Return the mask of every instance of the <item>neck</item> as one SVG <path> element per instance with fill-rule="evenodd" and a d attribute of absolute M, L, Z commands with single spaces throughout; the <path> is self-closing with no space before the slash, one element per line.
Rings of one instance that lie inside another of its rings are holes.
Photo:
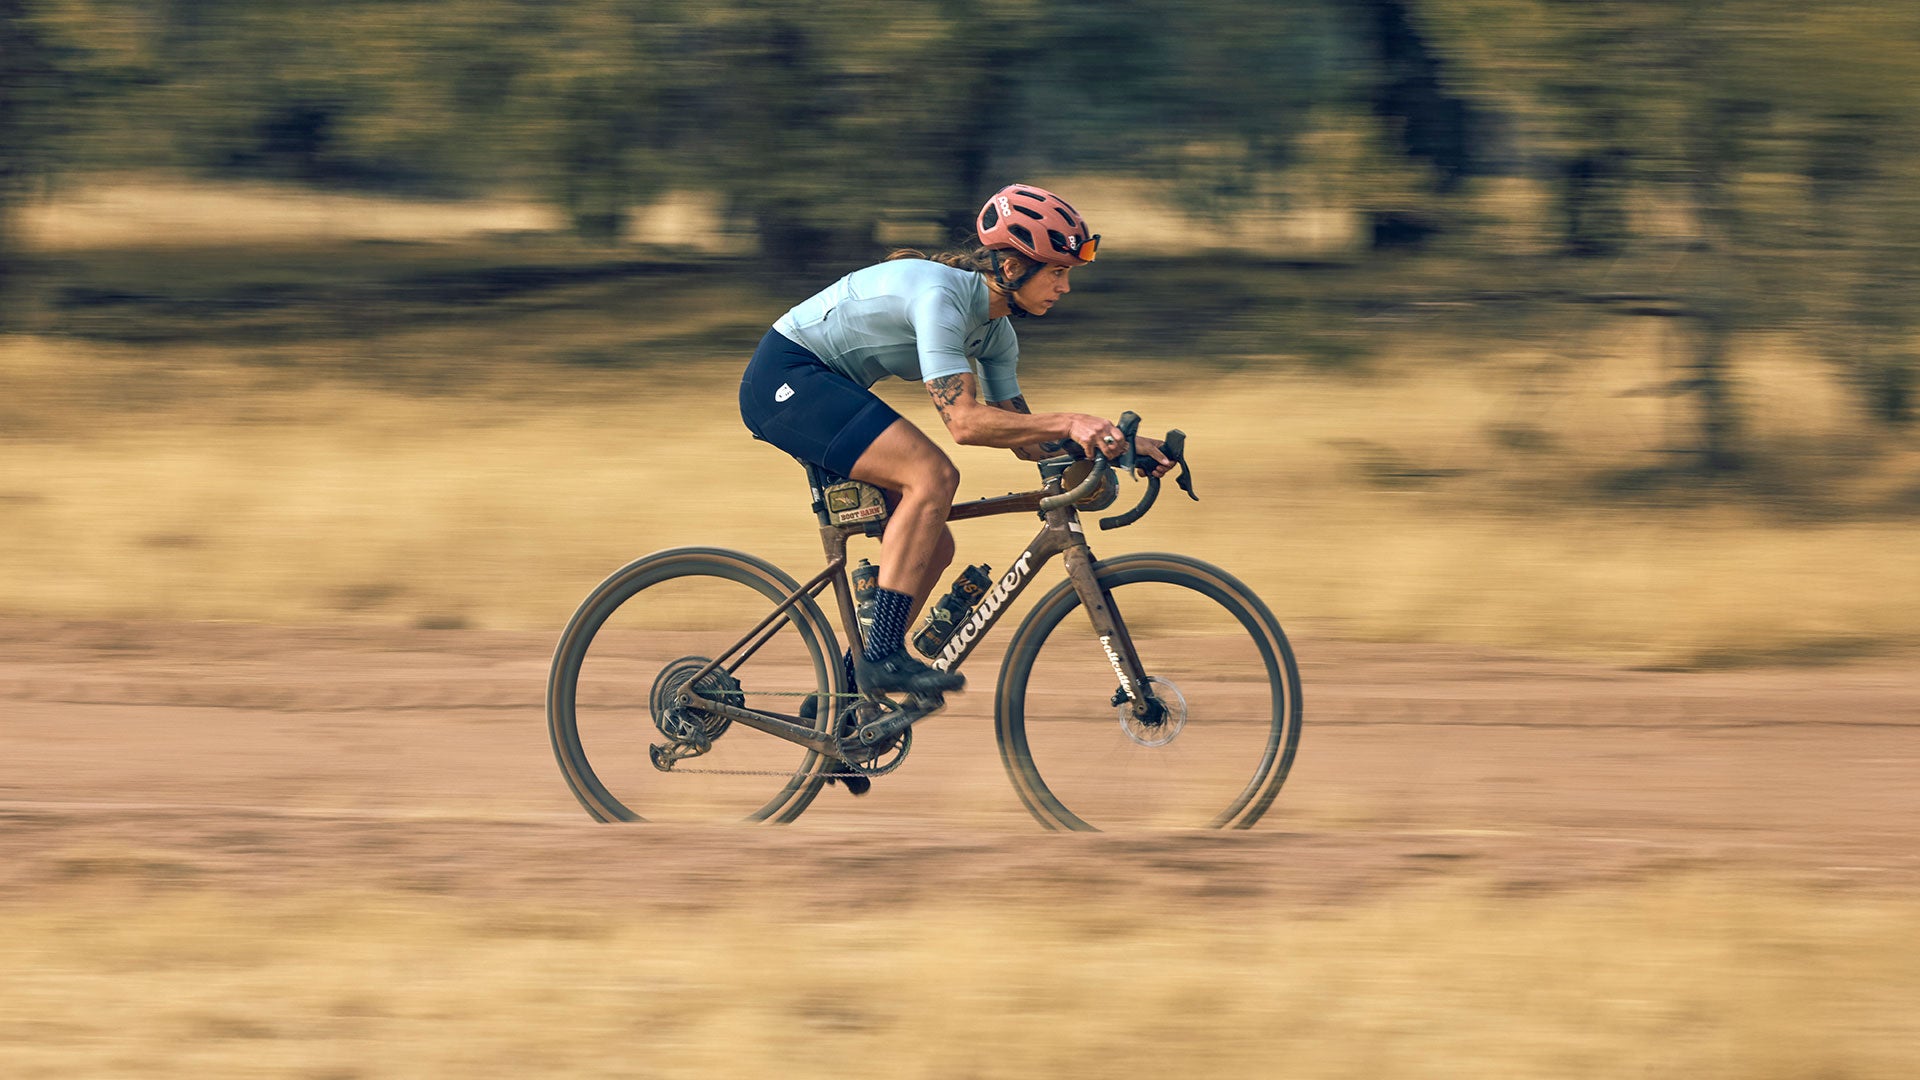
<path fill-rule="evenodd" d="M 993 287 L 992 279 L 987 277 L 987 290 L 989 298 L 989 319 L 996 319 L 1006 317 L 1014 312 L 1009 293 Z"/>

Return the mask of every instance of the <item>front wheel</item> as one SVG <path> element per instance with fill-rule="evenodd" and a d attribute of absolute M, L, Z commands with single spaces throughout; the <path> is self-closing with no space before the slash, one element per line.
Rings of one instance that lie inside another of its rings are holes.
<path fill-rule="evenodd" d="M 1297 668 L 1282 629 L 1261 601 L 1237 579 L 1203 562 L 1170 554 L 1135 554 L 1093 564 L 1093 573 L 1134 646 L 1160 708 L 1144 723 L 1127 705 L 1111 644 L 1096 636 L 1070 580 L 1059 584 L 1033 608 L 1011 641 L 997 690 L 996 733 L 1003 762 L 1024 805 L 1046 826 L 1058 829 L 1089 830 L 1134 827 L 1249 828 L 1265 813 L 1283 785 L 1297 748 L 1303 706 Z"/>

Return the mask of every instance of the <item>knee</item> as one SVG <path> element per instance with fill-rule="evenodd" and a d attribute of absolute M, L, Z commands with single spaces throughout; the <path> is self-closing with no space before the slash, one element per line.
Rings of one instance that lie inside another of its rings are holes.
<path fill-rule="evenodd" d="M 957 492 L 959 483 L 959 472 L 950 460 L 943 455 L 936 455 L 917 471 L 914 493 L 933 501 L 950 502 Z"/>

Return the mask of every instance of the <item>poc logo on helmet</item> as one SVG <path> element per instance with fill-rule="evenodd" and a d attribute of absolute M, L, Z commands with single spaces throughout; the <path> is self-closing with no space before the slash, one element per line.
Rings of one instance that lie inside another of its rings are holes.
<path fill-rule="evenodd" d="M 1003 195 L 996 198 L 1003 217 L 1011 215 L 1012 211 L 1010 199 Z"/>

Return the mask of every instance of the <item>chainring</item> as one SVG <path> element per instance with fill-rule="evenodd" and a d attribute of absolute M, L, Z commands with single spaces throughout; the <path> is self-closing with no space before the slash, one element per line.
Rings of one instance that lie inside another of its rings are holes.
<path fill-rule="evenodd" d="M 859 728 L 877 720 L 882 713 L 899 712 L 900 706 L 885 699 L 869 699 L 854 702 L 841 712 L 838 722 L 842 750 L 848 760 L 836 765 L 865 776 L 879 776 L 892 772 L 904 762 L 911 748 L 913 730 L 910 726 L 872 746 L 863 745 L 853 735 Z"/>
<path fill-rule="evenodd" d="M 678 704 L 676 699 L 700 671 L 711 663 L 709 659 L 696 656 L 686 656 L 671 662 L 661 669 L 650 692 L 651 714 L 658 730 L 675 743 L 698 746 L 703 750 L 726 731 L 733 721 L 729 718 L 698 707 Z M 701 696 L 735 705 L 743 704 L 744 695 L 740 682 L 724 669 L 717 668 L 692 687 Z"/>

